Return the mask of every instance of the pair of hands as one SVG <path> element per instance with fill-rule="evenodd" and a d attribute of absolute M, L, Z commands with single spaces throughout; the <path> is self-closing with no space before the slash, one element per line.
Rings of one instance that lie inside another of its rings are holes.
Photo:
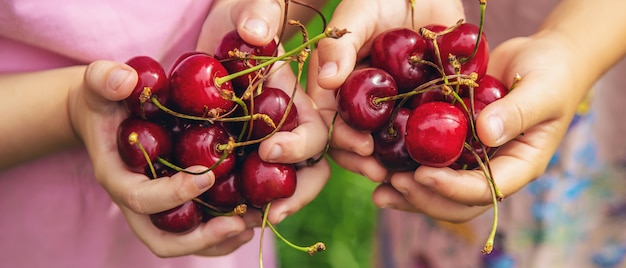
<path fill-rule="evenodd" d="M 137 75 L 132 68 L 122 63 L 107 61 L 95 61 L 85 68 L 83 83 L 70 92 L 69 100 L 70 118 L 75 131 L 85 145 L 92 161 L 96 178 L 120 208 L 135 234 L 158 256 L 167 257 L 193 254 L 211 256 L 222 255 L 232 252 L 253 237 L 253 228 L 261 225 L 262 216 L 259 212 L 250 210 L 242 217 L 217 217 L 186 234 L 173 234 L 161 231 L 153 226 L 147 214 L 158 212 L 177 206 L 199 195 L 211 187 L 215 179 L 212 172 L 196 176 L 180 172 L 170 177 L 152 180 L 145 176 L 128 171 L 119 157 L 116 142 L 117 127 L 128 114 L 118 102 L 129 95 L 137 83 Z M 217 1 L 212 8 L 203 26 L 196 50 L 212 53 L 221 36 L 235 27 L 246 42 L 257 45 L 269 43 L 276 35 L 281 24 L 282 6 L 276 1 L 259 0 L 255 1 Z M 280 132 L 263 142 L 258 150 L 262 159 L 273 162 L 299 163 L 321 152 L 326 142 L 327 130 L 313 103 L 299 87 L 294 102 L 298 109 L 298 127 L 290 132 Z M 290 198 L 273 202 L 268 219 L 275 224 L 310 202 L 322 189 L 330 175 L 330 169 L 327 161 L 323 160 L 312 167 L 302 167 L 297 170 L 298 184 L 295 194 Z M 296 79 L 290 68 L 284 67 L 277 72 L 266 82 L 270 85 L 290 91 L 296 83 Z M 207 167 L 188 167 L 192 171 L 201 171 Z"/>
<path fill-rule="evenodd" d="M 510 85 L 518 72 L 523 79 L 510 94 L 484 108 L 477 119 L 477 131 L 482 142 L 491 147 L 502 146 L 490 162 L 496 183 L 505 196 L 509 196 L 537 177 L 543 172 L 565 133 L 577 106 L 587 90 L 586 84 L 572 75 L 578 64 L 575 59 L 576 51 L 558 34 L 544 32 L 528 37 L 511 39 L 491 51 L 488 73 Z M 425 214 L 437 219 L 455 222 L 467 221 L 479 215 L 489 208 L 492 201 L 489 188 L 482 171 L 462 171 L 445 168 L 420 167 L 414 172 L 392 173 L 379 164 L 372 156 L 373 140 L 370 134 L 357 132 L 349 127 L 338 117 L 334 126 L 330 155 L 341 166 L 355 173 L 363 175 L 380 184 L 373 193 L 373 202 L 379 207 L 386 207 Z M 371 1 L 366 4 L 358 1 L 341 1 L 328 25 L 348 29 L 350 33 L 337 40 L 321 40 L 310 62 L 307 92 L 317 104 L 326 123 L 330 124 L 336 111 L 334 92 L 359 62 L 368 55 L 373 39 L 385 30 L 398 27 L 412 27 L 408 1 Z M 415 27 L 435 23 L 451 26 L 464 16 L 462 3 L 458 1 L 419 1 L 415 3 Z"/>
<path fill-rule="evenodd" d="M 233 251 L 252 237 L 252 227 L 260 225 L 260 215 L 251 213 L 243 217 L 218 217 L 185 235 L 166 234 L 154 228 L 145 214 L 165 210 L 192 198 L 209 188 L 214 179 L 211 173 L 199 176 L 180 173 L 162 180 L 149 180 L 144 176 L 126 171 L 117 154 L 114 133 L 125 114 L 117 102 L 127 96 L 136 83 L 136 75 L 129 67 L 119 63 L 98 61 L 91 64 L 86 70 L 84 84 L 70 95 L 72 123 L 90 153 L 98 180 L 121 208 L 134 232 L 158 256 L 201 255 L 222 255 Z M 492 51 L 489 72 L 506 83 L 518 72 L 523 78 L 517 88 L 506 97 L 486 107 L 477 120 L 478 135 L 487 146 L 502 146 L 491 162 L 496 182 L 505 196 L 512 194 L 542 173 L 565 132 L 578 103 L 585 91 L 570 74 L 575 54 L 557 35 L 538 34 L 530 37 L 510 40 Z M 336 109 L 333 90 L 338 88 L 357 63 L 368 54 L 371 42 L 377 34 L 394 27 L 412 27 L 407 1 L 372 1 L 365 5 L 357 0 L 346 0 L 339 4 L 329 25 L 348 29 L 350 33 L 337 40 L 322 40 L 309 61 L 310 67 L 307 89 L 310 99 L 303 94 L 297 94 L 300 126 L 290 133 L 280 133 L 262 144 L 259 150 L 262 157 L 268 159 L 275 146 L 281 149 L 271 160 L 283 162 L 299 162 L 321 151 L 324 146 L 327 128 Z M 378 206 L 423 213 L 438 219 L 453 221 L 466 221 L 488 209 L 491 198 L 483 174 L 476 171 L 457 171 L 446 168 L 419 167 L 415 172 L 390 173 L 372 158 L 373 142 L 370 135 L 356 132 L 338 120 L 335 125 L 330 156 L 342 166 L 382 184 L 373 192 L 373 201 Z M 220 1 L 215 4 L 204 26 L 197 49 L 211 52 L 221 34 L 236 27 L 245 40 L 253 44 L 265 44 L 277 34 L 282 12 L 277 1 Z M 298 187 L 293 197 L 273 203 L 269 219 L 275 224 L 313 199 L 322 188 L 329 176 L 328 163 L 321 162 L 314 166 L 298 170 Z M 416 1 L 415 26 L 435 23 L 450 25 L 463 17 L 463 7 L 459 1 L 425 1 Z M 289 70 L 277 73 L 270 83 L 281 80 L 282 85 L 292 85 L 295 79 Z"/>

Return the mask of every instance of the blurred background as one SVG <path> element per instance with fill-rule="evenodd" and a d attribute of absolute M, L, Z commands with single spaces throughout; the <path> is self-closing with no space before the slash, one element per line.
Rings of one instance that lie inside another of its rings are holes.
<path fill-rule="evenodd" d="M 294 267 L 303 268 L 314 267 L 318 268 L 325 267 L 349 268 L 356 267 L 371 267 L 371 254 L 377 209 L 371 202 L 371 194 L 375 186 L 374 183 L 363 177 L 344 170 L 331 162 L 332 166 L 332 176 L 324 189 L 311 203 L 276 226 L 278 231 L 287 239 L 296 245 L 307 246 L 319 241 L 324 242 L 327 247 L 326 251 L 309 256 L 288 246 L 277 238 L 276 245 L 281 267 Z M 323 31 L 323 20 L 319 17 L 314 17 L 307 25 L 310 38 Z M 327 20 L 330 20 L 333 10 L 340 0 L 330 0 L 324 7 L 319 7 Z M 296 47 L 302 43 L 302 37 L 298 35 L 284 43 L 286 49 Z M 306 83 L 305 70 L 302 83 Z"/>

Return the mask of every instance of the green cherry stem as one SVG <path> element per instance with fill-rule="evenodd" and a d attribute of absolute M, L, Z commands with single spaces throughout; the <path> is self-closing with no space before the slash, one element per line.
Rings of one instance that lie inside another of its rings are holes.
<path fill-rule="evenodd" d="M 324 149 L 318 158 L 310 158 L 306 161 L 308 166 L 312 166 L 316 164 L 324 158 L 330 148 L 331 143 L 331 139 L 334 128 L 335 122 L 339 112 L 335 112 L 331 123 L 329 127 L 327 141 Z"/>
<path fill-rule="evenodd" d="M 281 55 L 273 58 L 255 66 L 244 70 L 221 77 L 216 78 L 215 81 L 216 86 L 219 87 L 224 83 L 240 76 L 259 70 L 272 64 L 278 61 L 283 60 L 294 55 L 299 53 L 303 50 L 323 39 L 328 37 L 337 39 L 349 32 L 344 29 L 340 29 L 333 27 L 327 29 L 322 33 L 305 42 L 292 50 L 288 51 Z"/>
<path fill-rule="evenodd" d="M 481 38 L 484 28 L 484 24 L 486 9 L 486 0 L 479 0 L 480 8 L 480 15 L 479 28 L 478 35 L 476 39 L 476 43 L 473 51 L 471 55 L 468 57 L 460 59 L 460 63 L 462 64 L 470 60 L 476 55 Z"/>
<path fill-rule="evenodd" d="M 306 252 L 310 255 L 326 250 L 326 245 L 322 242 L 317 242 L 314 244 L 310 246 L 300 246 L 296 245 L 289 241 L 281 235 L 269 221 L 268 220 L 267 225 L 279 239 L 291 247 L 302 252 Z"/>
<path fill-rule="evenodd" d="M 156 179 L 157 177 L 155 169 L 153 164 L 147 152 L 143 146 L 138 140 L 138 134 L 135 132 L 133 132 L 129 134 L 128 139 L 129 144 L 134 145 L 136 144 L 144 157 L 149 167 L 152 177 L 152 179 Z"/>

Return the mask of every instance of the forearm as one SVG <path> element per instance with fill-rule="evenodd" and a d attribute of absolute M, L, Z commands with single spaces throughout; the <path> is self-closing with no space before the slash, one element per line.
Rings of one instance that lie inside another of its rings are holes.
<path fill-rule="evenodd" d="M 583 82 L 590 86 L 608 69 L 622 58 L 626 53 L 626 17 L 623 13 L 626 8 L 626 1 L 600 0 L 596 1 L 578 0 L 566 0 L 561 2 L 544 22 L 539 32 L 547 34 L 558 35 L 566 40 L 572 49 L 573 55 L 581 68 L 581 76 L 588 79 Z"/>
<path fill-rule="evenodd" d="M 0 113 L 3 117 L 3 122 L 0 126 L 0 170 L 63 148 L 75 145 L 79 143 L 71 126 L 68 114 L 68 93 L 72 85 L 71 81 L 82 81 L 84 67 L 72 67 L 36 72 L 13 74 L 6 74 L 0 75 Z"/>

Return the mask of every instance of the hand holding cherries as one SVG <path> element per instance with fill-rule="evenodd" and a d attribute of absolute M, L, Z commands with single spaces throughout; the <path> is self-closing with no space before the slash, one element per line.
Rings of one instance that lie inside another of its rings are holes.
<path fill-rule="evenodd" d="M 261 159 L 258 153 L 260 143 L 272 137 L 275 133 L 294 130 L 299 126 L 298 109 L 295 104 L 297 81 L 292 85 L 293 89 L 270 86 L 267 82 L 275 72 L 279 61 L 293 61 L 304 62 L 309 46 L 323 38 L 339 38 L 345 31 L 330 29 L 314 37 L 293 50 L 277 56 L 278 45 L 275 41 L 261 47 L 248 44 L 239 37 L 236 31 L 229 32 L 217 47 L 214 55 L 195 51 L 182 54 L 167 72 L 155 59 L 145 56 L 137 56 L 128 60 L 127 64 L 137 71 L 139 80 L 132 94 L 123 102 L 130 114 L 119 126 L 117 136 L 118 153 L 129 170 L 143 174 L 155 180 L 180 172 L 195 174 L 211 172 L 215 175 L 215 183 L 210 189 L 193 199 L 171 209 L 150 215 L 151 222 L 161 230 L 173 233 L 186 233 L 217 216 L 233 216 L 245 214 L 248 209 L 258 209 L 264 213 L 263 224 L 276 231 L 266 219 L 271 202 L 290 197 L 295 193 L 297 185 L 297 169 L 294 163 L 267 162 Z M 322 243 L 307 247 L 291 246 L 310 254 L 326 249 Z M 193 172 L 185 168 L 198 165 L 205 166 L 206 170 Z"/>
<path fill-rule="evenodd" d="M 503 199 L 503 195 L 495 184 L 488 160 L 498 149 L 485 146 L 478 137 L 475 126 L 475 120 L 482 109 L 492 102 L 505 96 L 513 87 L 507 88 L 502 82 L 486 73 L 489 56 L 489 49 L 486 37 L 482 30 L 482 24 L 476 25 L 462 21 L 452 25 L 431 24 L 415 29 L 401 27 L 387 30 L 374 37 L 369 54 L 369 64 L 353 70 L 336 92 L 336 111 L 342 122 L 354 130 L 372 135 L 374 143 L 372 156 L 390 172 L 414 171 L 420 166 L 466 170 L 478 169 L 482 172 L 491 191 L 494 207 L 494 218 L 497 218 L 497 202 Z M 488 254 L 492 250 L 497 221 L 495 219 L 493 227 L 483 251 Z"/>

